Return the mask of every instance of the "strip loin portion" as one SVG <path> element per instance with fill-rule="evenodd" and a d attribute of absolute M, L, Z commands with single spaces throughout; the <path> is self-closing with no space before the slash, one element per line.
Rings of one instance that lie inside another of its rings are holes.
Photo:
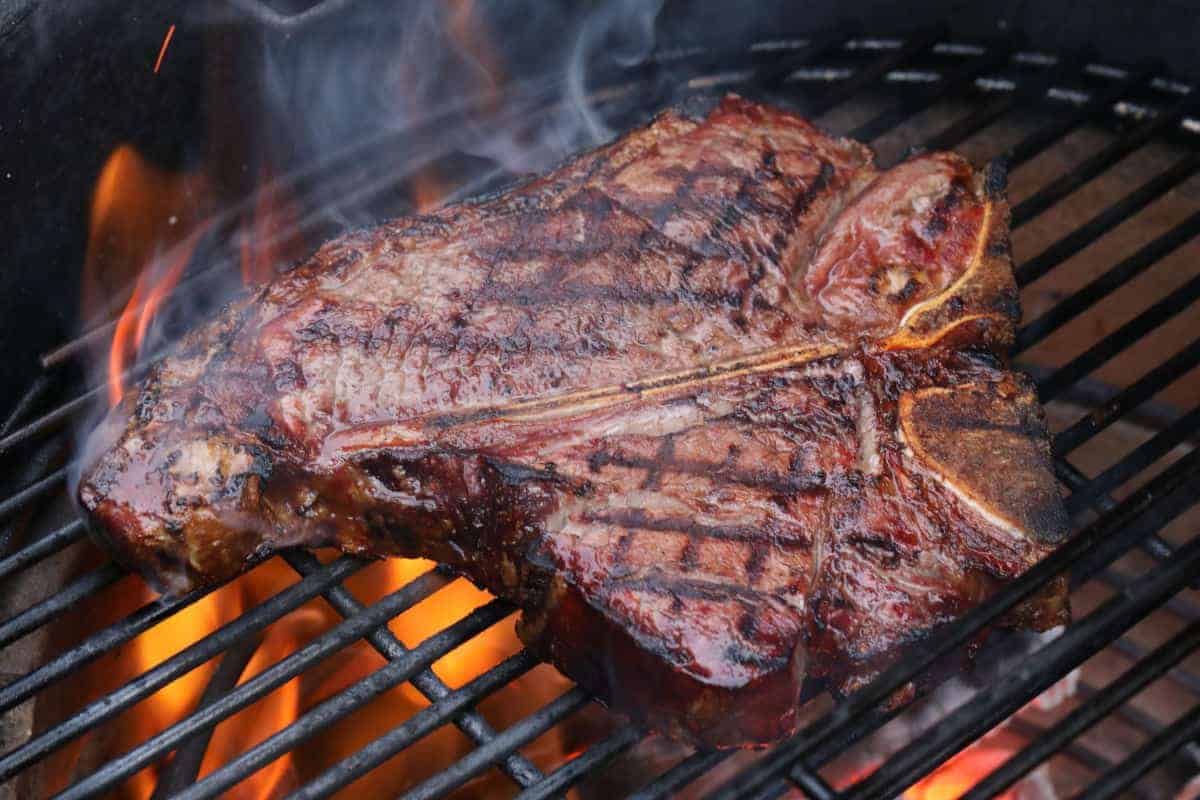
<path fill-rule="evenodd" d="M 122 559 L 170 592 L 227 579 L 259 555 L 286 546 L 336 546 L 351 554 L 435 557 L 524 609 L 517 631 L 529 645 L 620 710 L 664 731 L 720 746 L 766 743 L 793 732 L 805 686 L 852 690 L 892 662 L 934 625 L 958 616 L 1044 556 L 1066 531 L 1036 394 L 1002 362 L 1018 315 L 1007 242 L 1007 207 L 996 185 L 955 155 L 932 153 L 880 173 L 863 145 L 826 136 L 796 116 L 730 95 L 701 117 L 670 110 L 645 127 L 506 194 L 343 237 L 191 333 L 95 434 L 79 494 L 97 529 Z M 1056 584 L 1022 606 L 1007 623 L 1042 629 L 1066 619 L 1065 587 Z"/>

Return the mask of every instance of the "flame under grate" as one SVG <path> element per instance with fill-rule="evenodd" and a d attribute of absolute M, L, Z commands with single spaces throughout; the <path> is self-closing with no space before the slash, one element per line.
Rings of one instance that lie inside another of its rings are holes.
<path fill-rule="evenodd" d="M 1082 346 L 1068 356 L 1029 359 L 1043 400 L 1093 410 L 1066 414 L 1052 445 L 1078 531 L 1060 550 L 966 616 L 932 635 L 924 649 L 848 699 L 817 712 L 797 736 L 761 754 L 679 751 L 627 787 L 642 799 L 688 791 L 715 798 L 775 797 L 800 790 L 809 798 L 885 798 L 918 784 L 908 797 L 940 797 L 930 781 L 960 779 L 939 768 L 1097 653 L 1119 653 L 1127 667 L 1102 686 L 1084 686 L 1077 707 L 1040 724 L 1021 716 L 1007 723 L 1023 740 L 972 771 L 967 798 L 1006 796 L 1021 779 L 1051 757 L 1072 760 L 1088 797 L 1155 796 L 1137 782 L 1200 736 L 1200 678 L 1183 663 L 1200 645 L 1200 610 L 1188 592 L 1200 577 L 1200 540 L 1186 515 L 1200 496 L 1200 454 L 1191 447 L 1200 430 L 1200 410 L 1153 403 L 1192 371 L 1200 362 L 1195 303 L 1200 297 L 1200 274 L 1193 269 L 1167 283 L 1151 303 L 1110 330 L 1078 326 L 1110 296 L 1177 259 L 1200 230 L 1200 199 L 1192 198 L 1190 214 L 1079 285 L 1026 302 L 1028 321 L 1018 334 L 1018 358 L 1036 355 L 1069 331 Z M 427 701 L 301 786 L 275 783 L 272 791 L 305 798 L 329 797 L 448 724 L 455 725 L 472 745 L 459 757 L 406 789 L 407 798 L 443 797 L 498 769 L 496 791 L 543 799 L 598 781 L 649 741 L 639 726 L 612 720 L 583 748 L 539 768 L 528 753 L 529 744 L 592 705 L 586 691 L 572 687 L 498 731 L 476 706 L 538 667 L 531 655 L 517 650 L 459 686 L 448 684 L 431 668 L 438 660 L 512 616 L 514 609 L 498 599 L 486 602 L 408 647 L 386 624 L 444 589 L 451 577 L 434 567 L 367 604 L 346 586 L 368 564 L 345 556 L 323 562 L 307 552 L 289 552 L 280 557 L 296 576 L 221 625 L 0 754 L 0 781 L 15 779 L 217 657 L 195 709 L 60 788 L 65 799 L 101 796 L 155 765 L 153 797 L 216 798 L 262 773 L 335 724 L 407 682 Z M 735 90 L 781 100 L 842 133 L 877 143 L 885 155 L 913 142 L 915 122 L 951 105 L 960 113 L 914 142 L 930 149 L 954 148 L 1011 119 L 1012 139 L 983 156 L 1002 158 L 1014 173 L 1077 131 L 1097 127 L 1109 132 L 1103 144 L 1052 181 L 1017 183 L 1012 227 L 1041 229 L 1042 250 L 1018 262 L 1018 281 L 1027 289 L 1053 279 L 1072 258 L 1194 177 L 1200 166 L 1196 96 L 1152 71 L 1091 65 L 1084 55 L 1024 53 L 1018 40 L 964 46 L 937 29 L 902 40 L 865 39 L 845 33 L 820 39 L 762 43 L 732 51 L 663 49 L 594 90 L 597 108 L 612 106 L 614 126 L 699 90 Z M 1081 592 L 1094 585 L 1107 588 L 1059 637 L 1038 643 L 1018 665 L 969 695 L 931 727 L 854 774 L 833 771 L 902 712 L 881 710 L 880 701 L 971 641 L 1023 598 L 1061 573 Z M 358 681 L 329 693 L 291 722 L 198 778 L 216 726 L 355 645 L 370 648 L 383 663 Z M 0 687 L 0 713 L 10 713 L 211 595 L 208 590 L 178 598 L 149 600 Z M 126 576 L 119 566 L 105 563 L 0 623 L 0 648 L 8 648 L 89 604 Z M 63 402 L 44 378 L 0 432 L 0 455 L 61 438 L 63 425 L 88 409 L 104 386 Z M 266 629 L 320 597 L 338 621 L 240 680 Z M 1115 387 L 1092 380 L 1157 331 L 1190 315 L 1183 346 L 1159 351 L 1151 368 Z M 13 579 L 85 537 L 80 521 L 28 535 L 28 543 L 0 560 L 0 582 Z M 1151 431 L 1091 475 L 1070 458 L 1131 419 Z M 30 476 L 25 487 L 0 503 L 0 519 L 12 520 L 60 493 L 68 474 L 63 468 Z M 1138 168 L 1136 180 L 1117 198 L 1089 193 L 1090 183 L 1154 146 L 1172 153 L 1165 169 Z M 1081 744 L 1084 731 L 1116 717 L 1140 732 L 1137 744 L 1115 758 Z M 328 0 L 288 17 L 254 0 L 237 2 L 267 25 L 287 28 L 316 23 L 346 0 Z M 1158 680 L 1172 681 L 1179 715 L 1164 721 L 1137 709 L 1131 698 Z M 1129 631 L 1154 614 L 1172 614 L 1173 634 L 1151 649 Z M 70 343 L 44 358 L 50 376 L 82 348 Z M 1132 550 L 1142 550 L 1144 569 L 1135 575 L 1112 567 Z M 514 100 L 514 113 L 535 113 L 537 93 Z M 124 380 L 137 379 L 147 363 L 122 367 Z M 108 338 L 116 322 L 84 337 Z"/>

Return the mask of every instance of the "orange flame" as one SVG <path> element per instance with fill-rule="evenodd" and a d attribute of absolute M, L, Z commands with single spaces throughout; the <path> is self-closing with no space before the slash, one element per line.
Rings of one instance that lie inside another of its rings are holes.
<path fill-rule="evenodd" d="M 273 181 L 273 171 L 265 164 L 259 172 L 259 187 L 247 219 L 243 221 L 239 249 L 242 281 L 244 285 L 253 285 L 267 281 L 274 275 L 277 263 L 301 254 L 303 245 L 296 233 L 296 224 L 300 217 L 299 208 L 284 195 Z"/>
<path fill-rule="evenodd" d="M 425 213 L 433 210 L 440 206 L 448 193 L 448 188 L 439 178 L 433 169 L 426 169 L 416 174 L 410 182 L 410 195 L 412 199 L 413 205 L 418 213 Z"/>
<path fill-rule="evenodd" d="M 107 383 L 110 404 L 116 404 L 124 393 L 123 374 L 143 344 L 151 322 L 186 267 L 204 226 L 196 221 L 202 208 L 207 205 L 208 186 L 200 173 L 171 173 L 154 166 L 128 144 L 117 147 L 101 169 L 93 196 L 89 224 L 89 236 L 83 281 L 83 309 L 92 318 L 104 315 L 109 298 L 120 295 L 120 287 L 133 283 L 134 288 L 118 319 L 108 358 Z"/>
<path fill-rule="evenodd" d="M 175 248 L 163 266 L 157 263 L 140 275 L 129 300 L 118 319 L 110 349 L 107 375 L 109 406 L 118 404 L 125 392 L 124 378 L 127 368 L 141 350 L 150 324 L 186 269 L 201 231 L 199 230 Z"/>
<path fill-rule="evenodd" d="M 217 726 L 201 767 L 200 778 L 290 724 L 307 710 L 383 666 L 383 657 L 362 641 L 304 675 L 294 679 Z M 269 800 L 290 791 L 430 704 L 411 684 L 401 684 L 244 781 L 226 795 L 237 800 Z M 147 670 L 286 587 L 296 579 L 281 562 L 272 560 L 135 638 L 128 665 L 138 672 Z M 472 745 L 457 731 L 446 727 L 422 740 L 402 757 L 390 760 L 343 792 L 342 796 L 391 796 L 465 755 Z M 409 648 L 492 599 L 491 595 L 459 579 L 390 622 L 388 627 Z M 268 627 L 259 646 L 240 679 L 241 684 L 341 621 L 341 617 L 321 600 L 310 602 Z M 215 660 L 173 682 L 139 704 L 131 718 L 136 742 L 155 734 L 192 712 L 219 663 Z M 460 687 L 521 648 L 512 624 L 508 621 L 488 629 L 434 663 L 433 671 L 451 687 Z M 525 677 L 492 699 L 504 702 L 486 711 L 499 728 L 533 711 L 566 689 L 566 682 L 552 673 Z M 349 589 L 362 603 L 371 603 L 411 581 L 432 567 L 432 562 L 414 559 L 391 559 L 369 567 L 346 582 Z M 150 767 L 123 786 L 122 798 L 146 800 L 156 787 L 157 771 Z M 551 765 L 560 763 L 566 748 L 557 730 L 540 746 L 541 758 Z"/>
<path fill-rule="evenodd" d="M 978 745 L 964 750 L 904 793 L 904 800 L 956 800 L 976 785 L 1008 759 L 1013 754 L 1006 748 Z M 1008 790 L 997 796 L 997 800 L 1016 800 L 1015 790 Z"/>

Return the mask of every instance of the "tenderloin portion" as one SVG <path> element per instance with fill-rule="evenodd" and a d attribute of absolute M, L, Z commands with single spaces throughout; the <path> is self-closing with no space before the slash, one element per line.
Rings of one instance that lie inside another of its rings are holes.
<path fill-rule="evenodd" d="M 932 626 L 961 614 L 1041 558 L 1066 532 L 1037 399 L 1028 383 L 1002 366 L 1018 311 L 1007 247 L 1007 208 L 998 188 L 953 154 L 924 155 L 880 174 L 864 146 L 828 137 L 790 114 L 730 96 L 702 117 L 669 110 L 648 126 L 509 193 L 344 237 L 194 331 L 111 417 L 79 490 L 98 532 L 125 561 L 171 592 L 226 579 L 258 555 L 289 545 L 333 545 L 353 554 L 425 556 L 441 560 L 524 609 L 518 632 L 532 647 L 619 709 L 665 731 L 721 746 L 763 743 L 791 733 L 804 686 L 850 690 L 880 671 Z M 1058 585 L 1030 601 L 1009 622 L 1042 628 L 1065 619 L 1065 590 Z"/>

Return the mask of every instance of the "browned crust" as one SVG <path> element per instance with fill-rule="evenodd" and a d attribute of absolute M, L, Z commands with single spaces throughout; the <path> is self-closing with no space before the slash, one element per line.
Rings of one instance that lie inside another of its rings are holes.
<path fill-rule="evenodd" d="M 1053 473 L 1044 420 L 1036 395 L 1028 382 L 1013 375 L 1000 381 L 943 388 L 931 387 L 899 397 L 899 419 L 904 440 L 915 456 L 978 509 L 999 519 L 1020 534 L 1044 544 L 1057 544 L 1066 536 L 1069 527 Z"/>
<path fill-rule="evenodd" d="M 984 173 L 973 175 L 973 191 L 984 200 L 984 219 L 971 264 L 955 283 L 939 295 L 915 307 L 908 312 L 900 330 L 885 342 L 888 349 L 913 349 L 930 347 L 951 336 L 984 344 L 998 352 L 1005 352 L 1012 344 L 1020 315 L 1018 291 L 1013 274 L 1010 244 L 1010 209 L 1004 193 L 1002 177 L 998 177 L 998 167 L 993 165 Z"/>
<path fill-rule="evenodd" d="M 630 635 L 629 630 L 603 614 L 583 592 L 560 576 L 552 580 L 542 606 L 535 611 L 526 610 L 516 626 L 520 638 L 533 650 L 590 689 L 600 700 L 617 708 L 629 716 L 675 738 L 702 742 L 709 747 L 730 748 L 776 741 L 794 733 L 799 724 L 806 679 L 806 658 L 802 642 L 798 643 L 790 662 L 775 671 L 767 672 L 748 684 L 725 686 L 711 684 L 670 667 L 670 663 Z"/>

